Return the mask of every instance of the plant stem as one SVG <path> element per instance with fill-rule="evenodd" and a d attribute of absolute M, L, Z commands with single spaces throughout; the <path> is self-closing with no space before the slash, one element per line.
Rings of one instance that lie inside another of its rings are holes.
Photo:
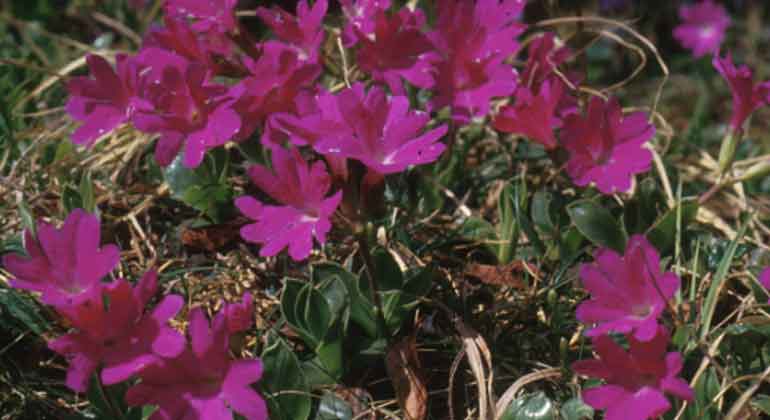
<path fill-rule="evenodd" d="M 357 234 L 359 249 L 363 258 L 366 270 L 369 287 L 377 314 L 377 320 L 380 330 L 386 334 L 386 337 L 389 341 L 391 336 L 384 317 L 384 312 L 376 282 L 374 276 L 374 265 L 365 232 L 363 231 Z"/>

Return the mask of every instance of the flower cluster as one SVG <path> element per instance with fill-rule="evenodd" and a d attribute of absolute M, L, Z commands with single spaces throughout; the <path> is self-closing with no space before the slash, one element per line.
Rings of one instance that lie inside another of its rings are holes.
<path fill-rule="evenodd" d="M 672 406 L 664 395 L 668 394 L 690 401 L 694 394 L 688 384 L 678 376 L 683 364 L 681 355 L 676 352 L 665 352 L 670 339 L 669 332 L 659 321 L 668 304 L 680 287 L 680 279 L 672 272 L 661 273 L 659 254 L 642 235 L 631 237 L 623 256 L 610 249 L 600 248 L 594 256 L 594 263 L 581 265 L 580 273 L 584 286 L 591 294 L 591 299 L 580 304 L 576 311 L 577 319 L 593 326 L 585 334 L 593 339 L 594 348 L 600 358 L 575 362 L 572 367 L 576 373 L 603 379 L 607 384 L 585 390 L 583 397 L 587 404 L 605 411 L 606 420 L 655 418 L 667 412 Z M 623 334 L 629 343 L 629 350 L 625 350 L 610 337 L 610 333 Z"/>
<path fill-rule="evenodd" d="M 24 237 L 27 256 L 12 254 L 3 256 L 2 264 L 12 275 L 11 286 L 40 293 L 42 302 L 50 305 L 72 326 L 72 331 L 49 342 L 49 348 L 68 359 L 69 365 L 65 385 L 77 392 L 85 392 L 93 374 L 98 371 L 101 382 L 107 386 L 138 377 L 140 381 L 130 389 L 126 399 L 129 405 L 155 404 L 159 407 L 151 419 L 190 418 L 231 418 L 230 409 L 250 419 L 267 419 L 265 401 L 249 386 L 262 376 L 261 360 L 231 360 L 227 352 L 229 335 L 250 328 L 253 309 L 251 296 L 247 295 L 242 304 L 227 305 L 214 319 L 211 331 L 201 309 L 193 309 L 190 314 L 190 347 L 184 336 L 168 324 L 184 306 L 184 298 L 175 294 L 166 295 L 150 310 L 146 309 L 158 290 L 158 274 L 151 269 L 134 285 L 123 279 L 103 281 L 119 262 L 119 249 L 114 245 L 100 246 L 100 224 L 97 217 L 77 208 L 67 218 L 60 229 L 42 221 L 37 224 L 37 237 L 28 229 Z"/>

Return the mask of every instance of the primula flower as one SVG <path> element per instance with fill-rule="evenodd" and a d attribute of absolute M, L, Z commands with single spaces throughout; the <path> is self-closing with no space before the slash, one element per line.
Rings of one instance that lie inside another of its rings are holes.
<path fill-rule="evenodd" d="M 724 38 L 725 31 L 732 21 L 723 6 L 715 3 L 711 0 L 706 0 L 697 4 L 690 5 L 684 4 L 679 8 L 679 13 L 682 23 L 674 29 L 674 37 L 684 47 L 691 50 L 694 56 L 698 58 L 708 54 L 718 53 L 721 44 Z"/>
<path fill-rule="evenodd" d="M 303 90 L 308 89 L 320 74 L 321 68 L 316 64 L 300 60 L 293 51 L 278 43 L 266 43 L 263 47 L 262 56 L 256 61 L 246 58 L 244 61 L 251 74 L 231 89 L 230 95 L 236 99 L 233 108 L 240 116 L 243 124 L 237 136 L 239 140 L 247 138 L 271 115 L 278 113 L 295 112 L 297 97 Z"/>
<path fill-rule="evenodd" d="M 235 31 L 238 25 L 235 14 L 235 8 L 237 4 L 237 0 L 209 0 L 205 1 L 197 0 L 167 0 L 164 5 L 165 15 L 176 19 L 191 20 L 192 24 L 191 27 L 197 32 L 207 32 L 212 31 L 224 33 Z"/>
<path fill-rule="evenodd" d="M 253 325 L 254 309 L 252 295 L 247 291 L 243 296 L 242 302 L 238 303 L 232 303 L 225 306 L 224 311 L 227 323 L 227 329 L 230 334 L 232 334 L 248 330 Z"/>
<path fill-rule="evenodd" d="M 250 420 L 267 420 L 267 407 L 261 396 L 249 386 L 261 378 L 263 370 L 262 362 L 258 359 L 248 360 L 231 360 L 228 355 L 229 341 L 226 317 L 222 312 L 216 315 L 210 325 L 201 308 L 194 308 L 189 315 L 189 331 L 191 346 L 174 359 L 161 361 L 148 366 L 140 372 L 141 382 L 129 389 L 125 398 L 129 406 L 155 405 L 159 408 L 149 419 L 154 420 L 189 419 L 233 419 L 232 410 Z"/>
<path fill-rule="evenodd" d="M 490 100 L 494 97 L 503 97 L 512 94 L 517 85 L 517 75 L 514 69 L 503 61 L 517 51 L 519 47 L 516 37 L 524 31 L 524 25 L 516 22 L 525 4 L 525 0 L 478 0 L 444 0 L 437 3 L 438 16 L 435 30 L 428 34 L 441 57 L 434 65 L 436 73 L 436 93 L 430 103 L 432 109 L 439 109 L 451 105 L 453 120 L 466 124 L 471 118 L 483 116 L 488 113 Z"/>
<path fill-rule="evenodd" d="M 318 153 L 339 156 L 358 160 L 372 170 L 382 175 L 401 172 L 410 166 L 430 163 L 436 160 L 446 147 L 438 140 L 448 132 L 445 125 L 429 130 L 423 134 L 419 135 L 431 118 L 427 114 L 420 112 L 410 112 L 408 98 L 401 96 L 388 97 L 380 87 L 372 87 L 366 93 L 362 84 L 358 83 L 336 95 L 337 112 L 348 129 L 340 133 L 333 133 L 318 140 L 313 146 Z"/>
<path fill-rule="evenodd" d="M 713 62 L 714 66 L 727 82 L 730 88 L 733 98 L 733 106 L 730 124 L 732 131 L 736 133 L 740 133 L 745 122 L 752 113 L 761 106 L 770 103 L 770 80 L 759 84 L 754 84 L 753 79 L 753 72 L 748 66 L 744 65 L 736 67 L 733 62 L 730 53 L 724 58 L 714 55 Z"/>
<path fill-rule="evenodd" d="M 694 393 L 687 382 L 678 376 L 683 366 L 682 355 L 677 352 L 666 353 L 666 347 L 669 342 L 669 333 L 663 326 L 651 341 L 642 342 L 629 335 L 629 351 L 626 351 L 608 336 L 600 336 L 594 339 L 593 343 L 599 359 L 576 361 L 571 367 L 576 373 L 605 380 L 607 384 L 583 390 L 582 397 L 587 404 L 599 410 L 606 410 L 604 418 L 608 420 L 640 420 L 656 418 L 667 412 L 672 406 L 664 394 L 669 394 L 688 401 L 693 399 Z"/>
<path fill-rule="evenodd" d="M 232 108 L 232 99 L 227 95 L 228 89 L 224 86 L 214 84 L 209 81 L 209 71 L 199 63 L 189 63 L 184 71 L 175 66 L 163 67 L 161 81 L 148 87 L 144 95 L 145 100 L 153 106 L 149 109 L 137 112 L 133 120 L 135 126 L 140 130 L 150 133 L 160 133 L 160 138 L 155 150 L 155 158 L 162 167 L 170 164 L 184 145 L 183 164 L 189 168 L 197 167 L 202 161 L 207 150 L 224 144 L 236 134 L 241 125 L 239 116 Z"/>
<path fill-rule="evenodd" d="M 592 181 L 603 194 L 611 194 L 617 191 L 629 191 L 634 175 L 649 170 L 653 154 L 643 146 L 655 133 L 655 127 L 648 122 L 647 115 L 643 112 L 637 112 L 624 116 L 620 105 L 615 97 L 606 102 L 595 96 L 589 103 L 586 116 L 574 115 L 567 116 L 561 131 L 563 144 L 571 155 L 565 169 L 578 186 L 587 186 Z"/>
<path fill-rule="evenodd" d="M 66 84 L 70 96 L 66 105 L 66 110 L 72 118 L 84 122 L 72 135 L 72 142 L 89 147 L 100 137 L 130 119 L 136 110 L 137 103 L 134 98 L 136 94 L 136 81 L 138 73 L 137 61 L 123 54 L 116 55 L 116 65 L 117 71 L 102 57 L 90 54 L 86 58 L 92 77 L 74 77 Z"/>
<path fill-rule="evenodd" d="M 359 32 L 359 46 L 357 55 L 360 68 L 365 72 L 370 73 L 374 80 L 387 83 L 394 94 L 405 94 L 401 78 L 420 88 L 429 88 L 434 84 L 431 61 L 437 58 L 436 53 L 429 53 L 432 49 L 432 44 L 421 29 L 425 24 L 425 17 L 420 10 L 412 11 L 405 7 L 396 14 L 389 17 L 382 10 L 376 15 L 374 31 L 370 34 Z"/>
<path fill-rule="evenodd" d="M 149 270 L 133 289 L 126 281 L 121 279 L 101 287 L 103 295 L 75 306 L 59 309 L 70 321 L 77 331 L 58 338 L 48 343 L 51 349 L 69 359 L 70 365 L 67 373 L 66 384 L 72 389 L 79 392 L 85 391 L 92 373 L 99 365 L 103 366 L 101 377 L 105 384 L 114 384 L 128 379 L 145 366 L 163 359 L 177 356 L 184 350 L 185 340 L 181 334 L 167 325 L 169 319 L 175 316 L 184 304 L 183 298 L 177 295 L 167 295 L 151 313 L 145 314 L 144 308 L 157 289 L 157 273 Z M 108 301 L 107 307 L 103 304 L 102 297 Z"/>
<path fill-rule="evenodd" d="M 307 0 L 300 0 L 297 5 L 296 16 L 292 15 L 279 7 L 266 8 L 260 6 L 255 13 L 273 30 L 278 39 L 285 43 L 295 50 L 300 60 L 314 62 L 318 61 L 318 50 L 324 38 L 324 33 L 322 22 L 328 7 L 327 0 L 316 0 L 312 8 L 309 7 Z"/>
<path fill-rule="evenodd" d="M 495 118 L 493 124 L 496 129 L 504 132 L 520 134 L 543 145 L 547 149 L 553 149 L 558 145 L 553 130 L 561 125 L 561 121 L 555 114 L 561 100 L 563 83 L 555 80 L 543 82 L 538 94 L 533 94 L 529 88 L 521 87 L 517 90 L 515 105 L 510 105 L 503 107 Z"/>
<path fill-rule="evenodd" d="M 587 337 L 595 337 L 610 332 L 633 333 L 634 338 L 640 341 L 649 341 L 654 337 L 658 328 L 658 320 L 669 301 L 680 287 L 680 279 L 672 272 L 661 273 L 659 255 L 652 245 L 641 235 L 631 237 L 623 257 L 611 249 L 601 248 L 596 252 L 594 263 L 581 265 L 580 275 L 585 287 L 592 295 L 591 299 L 582 303 L 577 307 L 576 316 L 581 322 L 598 325 L 586 332 Z"/>
<path fill-rule="evenodd" d="M 12 275 L 10 283 L 11 287 L 40 292 L 42 302 L 54 306 L 73 305 L 88 299 L 98 293 L 101 279 L 109 273 L 119 262 L 119 248 L 111 244 L 100 247 L 100 223 L 96 217 L 80 209 L 75 209 L 68 216 L 60 229 L 41 221 L 37 224 L 37 239 L 28 229 L 24 234 L 24 244 L 28 257 L 13 254 L 3 255 L 2 264 Z"/>
<path fill-rule="evenodd" d="M 272 152 L 272 158 L 274 173 L 262 165 L 255 165 L 249 168 L 248 173 L 253 183 L 282 205 L 278 206 L 264 204 L 250 196 L 239 197 L 235 203 L 242 213 L 257 222 L 244 226 L 239 233 L 246 241 L 264 244 L 260 251 L 260 256 L 274 256 L 287 246 L 289 254 L 296 261 L 306 259 L 312 249 L 314 237 L 321 245 L 325 243 L 327 234 L 331 228 L 330 218 L 340 203 L 342 195 L 341 190 L 330 197 L 325 197 L 331 186 L 330 178 L 324 167 L 323 162 L 316 162 L 311 166 L 302 158 L 297 149 L 290 151 L 275 147 Z"/>
<path fill-rule="evenodd" d="M 521 84 L 529 87 L 534 92 L 538 92 L 542 84 L 548 79 L 552 77 L 556 68 L 567 60 L 571 56 L 572 52 L 567 46 L 556 47 L 556 37 L 554 33 L 547 32 L 535 38 L 530 44 L 528 48 L 528 57 L 525 69 L 522 72 L 520 80 Z"/>
<path fill-rule="evenodd" d="M 375 28 L 375 17 L 379 12 L 388 10 L 391 5 L 390 0 L 340 0 L 342 10 L 347 22 L 342 33 L 342 38 L 344 46 L 351 47 L 357 43 L 361 34 L 368 36 L 374 32 Z"/>

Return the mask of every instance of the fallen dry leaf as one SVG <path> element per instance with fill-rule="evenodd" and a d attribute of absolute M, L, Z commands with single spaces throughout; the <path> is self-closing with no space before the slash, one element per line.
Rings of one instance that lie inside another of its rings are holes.
<path fill-rule="evenodd" d="M 487 284 L 512 287 L 518 289 L 523 289 L 527 286 L 522 279 L 524 272 L 538 273 L 535 268 L 521 261 L 515 261 L 506 265 L 492 265 L 473 263 L 466 268 L 465 274 L 478 279 Z"/>
<path fill-rule="evenodd" d="M 421 367 L 416 348 L 416 337 L 412 335 L 393 345 L 388 352 L 386 358 L 386 367 L 396 392 L 399 405 L 409 420 L 421 420 L 425 418 L 427 413 L 427 403 L 428 393 L 420 374 Z"/>

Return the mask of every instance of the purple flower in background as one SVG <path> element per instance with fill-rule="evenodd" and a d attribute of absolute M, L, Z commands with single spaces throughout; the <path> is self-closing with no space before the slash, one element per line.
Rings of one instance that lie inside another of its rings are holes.
<path fill-rule="evenodd" d="M 556 111 L 561 101 L 563 90 L 563 83 L 555 79 L 543 82 L 537 94 L 533 94 L 530 89 L 522 86 L 517 89 L 515 104 L 503 107 L 493 121 L 494 128 L 503 132 L 520 134 L 543 145 L 547 149 L 554 149 L 557 145 L 557 141 L 554 135 L 554 129 L 561 125 L 561 121 L 556 115 Z"/>
<path fill-rule="evenodd" d="M 189 315 L 189 331 L 191 346 L 174 359 L 160 361 L 144 368 L 139 374 L 141 382 L 131 387 L 124 398 L 129 406 L 155 405 L 159 408 L 149 419 L 154 420 L 187 419 L 212 419 L 221 420 L 234 418 L 232 412 L 236 412 L 249 420 L 267 420 L 267 407 L 261 396 L 251 388 L 251 384 L 259 380 L 263 372 L 263 365 L 259 359 L 247 360 L 231 360 L 228 354 L 229 337 L 225 315 L 220 312 L 210 325 L 201 308 L 194 308 Z"/>
<path fill-rule="evenodd" d="M 733 132 L 741 132 L 745 122 L 752 113 L 761 106 L 766 105 L 770 102 L 770 80 L 756 85 L 753 80 L 753 72 L 748 66 L 744 65 L 736 67 L 733 62 L 730 53 L 724 58 L 714 56 L 713 61 L 713 65 L 726 81 L 730 88 L 733 99 L 733 105 L 730 125 Z"/>
<path fill-rule="evenodd" d="M 432 44 L 421 29 L 425 24 L 425 17 L 420 10 L 411 11 L 405 7 L 389 18 L 384 12 L 379 12 L 376 17 L 374 30 L 370 36 L 359 32 L 358 64 L 363 71 L 370 73 L 374 80 L 387 83 L 394 94 L 403 95 L 404 91 L 401 77 L 420 88 L 429 88 L 434 84 L 431 61 L 438 57 L 433 53 L 429 53 L 432 49 Z"/>
<path fill-rule="evenodd" d="M 134 59 L 122 54 L 116 55 L 116 62 L 117 72 L 104 58 L 90 53 L 86 58 L 92 77 L 74 77 L 66 84 L 70 96 L 66 105 L 66 110 L 72 118 L 84 122 L 72 135 L 72 141 L 76 144 L 89 147 L 101 136 L 109 132 L 121 124 L 129 120 L 136 110 L 137 104 L 134 98 L 137 92 L 138 64 Z"/>
<path fill-rule="evenodd" d="M 238 303 L 232 303 L 228 304 L 224 307 L 224 311 L 227 323 L 227 329 L 230 334 L 232 334 L 248 330 L 253 324 L 254 308 L 252 295 L 248 292 L 243 295 L 242 302 Z"/>
<path fill-rule="evenodd" d="M 633 175 L 648 171 L 652 160 L 652 153 L 643 146 L 655 133 L 655 127 L 649 123 L 646 112 L 637 112 L 624 116 L 620 105 L 616 97 L 606 101 L 594 96 L 589 103 L 586 115 L 570 115 L 566 117 L 562 129 L 562 142 L 570 154 L 566 170 L 577 186 L 588 186 L 592 181 L 603 194 L 612 194 L 618 191 L 628 191 L 631 187 Z"/>
<path fill-rule="evenodd" d="M 357 43 L 361 34 L 365 36 L 372 34 L 375 30 L 375 17 L 379 12 L 388 10 L 391 5 L 390 0 L 340 0 L 344 16 L 346 17 L 347 23 L 342 32 L 342 38 L 343 42 L 346 47 L 351 47 Z"/>
<path fill-rule="evenodd" d="M 594 339 L 594 348 L 600 358 L 589 360 L 583 360 L 573 363 L 572 368 L 576 373 L 605 380 L 605 384 L 600 386 L 583 390 L 582 395 L 584 402 L 596 409 L 605 411 L 605 420 L 644 420 L 661 416 L 672 407 L 665 394 L 669 394 L 691 402 L 694 396 L 694 392 L 687 382 L 678 376 L 683 368 L 682 355 L 677 352 L 666 353 L 666 348 L 669 341 L 669 332 L 661 326 L 654 338 L 646 342 L 639 341 L 632 336 L 627 337 L 629 342 L 629 351 L 625 350 L 605 334 Z"/>
<path fill-rule="evenodd" d="M 3 265 L 12 275 L 10 283 L 11 287 L 40 292 L 42 302 L 57 307 L 76 304 L 89 299 L 98 294 L 101 279 L 109 273 L 118 264 L 120 256 L 118 247 L 111 244 L 100 247 L 100 223 L 96 217 L 80 209 L 75 209 L 68 216 L 60 229 L 41 221 L 37 224 L 37 239 L 28 229 L 24 234 L 24 245 L 29 257 L 13 254 L 4 255 L 2 259 Z"/>
<path fill-rule="evenodd" d="M 730 26 L 731 20 L 724 7 L 710 0 L 706 0 L 697 4 L 691 5 L 684 4 L 680 6 L 679 13 L 682 23 L 674 29 L 674 37 L 684 47 L 691 50 L 694 56 L 698 58 L 708 54 L 714 54 L 718 52 L 725 35 L 725 30 Z"/>
<path fill-rule="evenodd" d="M 321 69 L 319 65 L 305 61 L 299 59 L 294 51 L 279 43 L 269 42 L 263 46 L 262 56 L 258 60 L 244 59 L 245 63 L 251 74 L 231 89 L 230 95 L 236 98 L 232 108 L 240 115 L 242 125 L 238 134 L 238 139 L 244 139 L 251 135 L 269 116 L 278 113 L 293 112 L 297 111 L 297 96 L 304 90 L 310 88 L 315 79 L 320 75 Z"/>
<path fill-rule="evenodd" d="M 272 29 L 278 39 L 285 43 L 295 50 L 300 60 L 314 62 L 318 61 L 318 50 L 324 38 L 324 33 L 322 22 L 328 7 L 327 0 L 316 0 L 312 8 L 309 7 L 307 0 L 300 0 L 297 5 L 296 16 L 290 14 L 277 6 L 272 8 L 259 7 L 255 13 Z"/>
<path fill-rule="evenodd" d="M 652 245 L 641 235 L 631 236 L 623 257 L 611 249 L 603 248 L 596 251 L 594 263 L 581 265 L 580 274 L 585 288 L 591 293 L 591 299 L 580 304 L 576 311 L 576 318 L 582 322 L 597 325 L 585 333 L 590 337 L 596 337 L 610 332 L 633 333 L 635 340 L 648 341 L 654 337 L 658 328 L 658 319 L 666 307 L 667 301 L 673 297 L 680 285 L 680 279 L 672 272 L 661 273 L 659 255 Z"/>
<path fill-rule="evenodd" d="M 152 105 L 151 109 L 142 110 L 136 113 L 133 120 L 135 126 L 141 131 L 161 134 L 155 150 L 156 159 L 161 166 L 169 165 L 184 145 L 183 164 L 189 168 L 197 167 L 202 161 L 206 151 L 224 144 L 236 134 L 241 125 L 239 116 L 232 108 L 232 100 L 227 94 L 228 89 L 224 86 L 211 83 L 209 71 L 199 63 L 191 63 L 183 70 L 171 65 L 163 67 L 161 82 L 149 85 L 143 95 L 146 101 Z"/>
<path fill-rule="evenodd" d="M 447 133 L 446 124 L 422 133 L 431 118 L 422 112 L 410 112 L 408 98 L 401 96 L 387 96 L 383 89 L 375 86 L 365 92 L 363 84 L 358 83 L 340 93 L 336 96 L 336 108 L 341 122 L 349 128 L 338 133 L 332 132 L 316 141 L 314 147 L 317 152 L 327 155 L 334 155 L 358 160 L 372 170 L 380 174 L 391 174 L 403 171 L 412 165 L 419 165 L 434 162 L 446 148 L 439 140 Z"/>
<path fill-rule="evenodd" d="M 101 377 L 105 384 L 114 384 L 128 379 L 142 368 L 163 358 L 176 357 L 185 349 L 185 338 L 167 324 L 169 319 L 175 316 L 185 303 L 181 296 L 167 295 L 151 313 L 145 314 L 144 308 L 157 289 L 157 273 L 149 270 L 133 289 L 126 281 L 121 279 L 101 287 L 103 295 L 75 306 L 59 309 L 71 322 L 77 331 L 51 341 L 48 347 L 70 360 L 66 382 L 68 387 L 79 392 L 85 391 L 92 373 L 99 365 L 103 366 Z M 108 302 L 108 306 L 103 305 L 102 297 Z"/>
<path fill-rule="evenodd" d="M 429 104 L 435 110 L 451 105 L 453 120 L 466 124 L 471 118 L 485 116 L 489 110 L 489 103 L 492 98 L 508 96 L 513 93 L 517 85 L 517 72 L 503 61 L 518 51 L 519 45 L 515 38 L 524 31 L 525 26 L 517 21 L 525 5 L 525 0 L 480 0 L 475 2 L 470 0 L 442 0 L 436 5 L 438 15 L 435 30 L 428 34 L 441 58 L 434 64 L 436 75 L 435 95 Z"/>
<path fill-rule="evenodd" d="M 261 165 L 255 165 L 249 168 L 248 173 L 253 183 L 279 203 L 279 206 L 265 204 L 249 196 L 239 197 L 235 203 L 242 213 L 257 222 L 241 227 L 241 235 L 246 241 L 264 244 L 260 251 L 260 256 L 274 256 L 287 247 L 290 256 L 297 261 L 307 258 L 312 248 L 314 237 L 320 245 L 325 243 L 327 234 L 331 228 L 330 218 L 340 203 L 342 195 L 341 190 L 330 197 L 325 197 L 332 184 L 322 161 L 310 165 L 302 158 L 297 149 L 287 151 L 281 148 L 274 148 L 272 152 L 273 172 Z"/>
<path fill-rule="evenodd" d="M 164 5 L 165 15 L 177 19 L 188 20 L 192 21 L 191 28 L 197 32 L 208 32 L 212 31 L 222 33 L 231 32 L 235 30 L 238 24 L 235 15 L 235 8 L 237 4 L 237 0 L 209 0 L 205 1 L 197 0 L 167 0 Z"/>

